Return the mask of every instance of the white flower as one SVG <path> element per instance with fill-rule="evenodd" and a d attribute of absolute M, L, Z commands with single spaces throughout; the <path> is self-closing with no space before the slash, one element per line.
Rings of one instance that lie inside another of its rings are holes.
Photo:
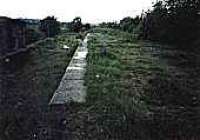
<path fill-rule="evenodd" d="M 10 60 L 11 59 L 7 58 L 6 57 L 5 62 L 10 62 Z"/>
<path fill-rule="evenodd" d="M 101 77 L 97 74 L 96 77 L 97 78 Z"/>
<path fill-rule="evenodd" d="M 63 49 L 69 49 L 69 48 L 66 44 L 65 46 L 64 44 Z"/>

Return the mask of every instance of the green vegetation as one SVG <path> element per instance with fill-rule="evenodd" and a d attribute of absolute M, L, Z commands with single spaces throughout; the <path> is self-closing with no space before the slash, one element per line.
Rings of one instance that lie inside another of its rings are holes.
<path fill-rule="evenodd" d="M 166 43 L 170 43 L 187 46 L 188 45 L 199 39 L 200 32 L 198 31 L 200 30 L 199 19 L 200 14 L 199 13 L 200 5 L 200 1 L 198 0 L 185 0 L 181 1 L 171 0 L 161 0 L 154 4 L 154 8 L 152 11 L 148 11 L 145 16 L 143 20 L 143 27 L 144 37 L 147 39 L 166 42 Z"/>
<path fill-rule="evenodd" d="M 199 73 L 200 61 L 198 52 L 187 52 L 170 46 L 137 39 L 137 34 L 125 32 L 119 29 L 99 28 L 91 28 L 88 44 L 87 71 L 85 77 L 85 84 L 87 87 L 87 93 L 86 102 L 81 104 L 75 103 L 71 103 L 63 105 L 48 106 L 48 103 L 57 87 L 68 63 L 75 49 L 79 43 L 77 39 L 81 39 L 83 35 L 71 33 L 59 35 L 53 38 L 49 38 L 37 44 L 30 52 L 19 58 L 11 58 L 10 62 L 5 62 L 5 69 L 0 76 L 5 78 L 5 88 L 2 95 L 6 100 L 0 108 L 2 115 L 0 117 L 0 137 L 4 139 L 51 139 L 94 139 L 117 139 L 121 140 L 126 139 L 152 140 L 159 139 L 194 139 L 199 136 L 199 94 Z M 63 45 L 70 46 L 69 50 L 63 49 Z M 102 53 L 102 47 L 106 48 L 106 53 Z"/>
<path fill-rule="evenodd" d="M 200 5 L 200 0 L 159 0 L 154 3 L 153 8 L 154 9 L 141 13 L 141 16 L 136 16 L 135 18 L 127 17 L 123 18 L 120 23 L 114 22 L 103 23 L 98 26 L 105 28 L 119 29 L 133 34 L 137 35 L 137 38 L 160 42 L 173 45 L 178 48 L 183 49 L 189 49 L 191 50 L 198 46 L 199 49 L 200 23 L 200 11 L 199 13 Z"/>
<path fill-rule="evenodd" d="M 106 28 L 119 29 L 119 26 L 117 22 L 104 22 L 98 25 L 102 28 Z"/>
<path fill-rule="evenodd" d="M 90 24 L 83 25 L 80 17 L 76 17 L 71 23 L 62 23 L 62 28 L 60 33 L 60 23 L 53 17 L 48 17 L 41 21 L 41 30 L 45 33 L 47 37 L 51 37 L 37 43 L 25 54 L 21 54 L 10 58 L 3 62 L 0 76 L 3 86 L 0 102 L 4 105 L 0 107 L 0 120 L 0 137 L 4 139 L 10 139 L 14 140 L 25 139 L 46 139 L 50 140 L 67 139 L 121 140 L 138 139 L 138 140 L 187 139 L 196 139 L 199 137 L 200 127 L 199 95 L 200 91 L 200 60 L 199 51 L 187 50 L 181 48 L 181 47 L 197 45 L 200 43 L 198 38 L 200 34 L 199 17 L 199 1 L 192 0 L 180 1 L 173 0 L 157 1 L 153 9 L 135 18 L 127 17 L 121 20 L 120 23 L 114 22 L 103 23 L 92 29 Z M 88 51 L 86 73 L 84 78 L 87 89 L 87 93 L 86 102 L 81 104 L 77 103 L 71 103 L 63 105 L 47 105 L 56 89 L 75 50 L 79 44 L 79 39 L 83 39 L 88 32 L 90 33 L 88 44 Z M 27 32 L 28 38 L 28 42 L 32 42 L 42 38 L 42 33 L 37 30 L 31 29 Z M 174 45 L 163 45 L 152 41 L 163 42 Z M 63 49 L 64 44 L 70 48 Z"/>
<path fill-rule="evenodd" d="M 37 45 L 34 49 L 34 50 L 30 52 L 31 58 L 30 65 L 26 65 L 26 66 L 31 68 L 25 68 L 24 70 L 28 69 L 31 70 L 31 69 L 35 70 L 30 72 L 35 73 L 34 78 L 35 79 L 38 79 L 38 81 L 36 80 L 36 82 L 38 86 L 37 91 L 38 89 L 37 93 L 42 95 L 46 101 L 42 103 L 46 104 L 51 98 L 53 93 L 58 85 L 61 78 L 66 68 L 68 63 L 69 63 L 74 52 L 76 48 L 79 44 L 78 40 L 76 40 L 76 35 L 59 35 L 52 39 L 50 38 L 38 44 Z M 66 50 L 67 49 L 63 49 L 63 45 L 66 45 L 70 47 L 70 49 Z M 20 74 L 21 77 L 24 74 Z"/>
<path fill-rule="evenodd" d="M 131 34 L 114 29 L 100 28 L 95 28 L 90 32 L 93 32 L 89 38 L 88 47 L 89 49 L 87 71 L 85 78 L 87 89 L 87 94 L 86 103 L 82 104 L 71 103 L 70 105 L 67 105 L 64 117 L 68 125 L 66 130 L 61 132 L 69 132 L 70 139 L 131 139 L 148 140 L 160 139 L 193 138 L 198 137 L 199 133 L 198 118 L 199 113 L 197 113 L 198 107 L 198 96 L 197 91 L 198 83 L 194 84 L 194 80 L 199 78 L 191 75 L 193 73 L 197 74 L 194 69 L 189 68 L 189 63 L 199 54 L 193 54 L 186 58 L 186 52 L 173 49 L 169 46 L 145 41 L 139 41 Z M 101 51 L 102 46 L 106 47 L 107 53 L 102 55 Z M 199 67 L 196 63 L 193 67 Z"/>
<path fill-rule="evenodd" d="M 35 42 L 39 40 L 41 40 L 45 38 L 45 34 L 41 31 L 40 32 L 39 28 L 37 28 L 33 27 L 35 28 L 27 26 L 26 31 L 26 43 L 27 45 Z"/>
<path fill-rule="evenodd" d="M 76 32 L 80 32 L 82 27 L 82 21 L 80 17 L 75 17 L 77 18 L 74 18 L 71 24 L 72 28 L 71 26 L 72 31 Z"/>
<path fill-rule="evenodd" d="M 42 20 L 41 19 L 41 24 L 40 28 L 42 32 L 43 31 L 47 37 L 52 37 L 56 35 L 60 32 L 60 24 L 54 16 L 51 17 L 49 16 L 47 17 Z"/>
<path fill-rule="evenodd" d="M 89 31 L 87 30 L 91 29 L 91 25 L 89 23 L 83 24 L 82 21 L 81 17 L 75 17 L 72 22 L 68 23 L 68 27 L 71 32 L 73 32 L 77 33 Z"/>
<path fill-rule="evenodd" d="M 89 112 L 95 114 L 96 123 L 102 132 L 98 134 L 102 138 L 113 139 L 117 138 L 124 139 L 136 138 L 141 139 L 147 138 L 149 136 L 143 136 L 143 133 L 139 132 L 143 129 L 145 130 L 142 119 L 148 117 L 151 112 L 149 109 L 150 105 L 147 104 L 148 100 L 147 98 L 143 99 L 145 94 L 144 91 L 144 87 L 146 87 L 148 79 L 152 77 L 154 72 L 155 73 L 165 76 L 165 66 L 160 65 L 153 56 L 149 52 L 145 53 L 143 49 L 147 46 L 143 46 L 138 42 L 134 41 L 134 39 L 127 41 L 128 35 L 129 34 L 125 35 L 126 33 L 114 30 L 103 29 L 99 32 L 99 29 L 93 31 L 96 33 L 92 35 L 89 42 L 89 51 L 87 72 L 86 76 L 87 88 L 87 99 L 88 109 L 92 106 L 92 110 L 91 108 Z M 103 42 L 107 43 L 106 46 L 108 52 L 107 55 L 103 55 L 99 52 Z M 139 118 L 140 122 L 136 122 L 137 127 L 131 123 L 138 121 Z M 105 35 L 102 31 L 107 32 Z M 138 125 L 142 125 L 139 128 Z"/>
<path fill-rule="evenodd" d="M 126 17 L 120 21 L 120 29 L 127 32 L 132 33 L 134 32 L 135 28 L 137 28 L 138 24 L 139 26 L 140 21 L 140 17 L 138 16 L 134 17 L 136 18 Z"/>
<path fill-rule="evenodd" d="M 72 55 L 79 44 L 79 41 L 75 38 L 77 38 L 78 34 L 68 35 L 69 34 L 64 34 L 52 38 L 48 38 L 34 45 L 34 46 L 28 53 L 15 56 L 11 57 L 9 63 L 2 64 L 3 68 L 0 76 L 4 81 L 4 82 L 0 84 L 9 85 L 9 89 L 7 86 L 3 86 L 1 90 L 1 96 L 4 100 L 1 102 L 3 105 L 0 109 L 1 110 L 0 123 L 0 137 L 3 139 L 13 140 L 26 139 L 33 139 L 35 134 L 38 137 L 40 129 L 46 129 L 46 121 L 48 121 L 49 117 L 44 117 L 49 113 L 48 108 L 48 104 L 54 92 L 59 84 L 61 78 L 70 60 Z M 62 45 L 66 45 L 70 47 L 68 50 L 64 49 Z"/>

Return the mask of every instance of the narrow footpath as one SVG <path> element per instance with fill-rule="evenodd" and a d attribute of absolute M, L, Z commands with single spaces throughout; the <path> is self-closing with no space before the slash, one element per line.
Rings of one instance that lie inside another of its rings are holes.
<path fill-rule="evenodd" d="M 87 35 L 75 52 L 73 57 L 67 68 L 65 73 L 61 81 L 50 102 L 50 105 L 55 104 L 64 104 L 70 102 L 78 102 L 80 103 L 85 102 L 86 92 L 86 88 L 84 85 L 84 75 L 86 71 L 87 60 L 86 59 L 88 51 L 87 47 L 87 43 L 89 34 L 87 34 Z"/>

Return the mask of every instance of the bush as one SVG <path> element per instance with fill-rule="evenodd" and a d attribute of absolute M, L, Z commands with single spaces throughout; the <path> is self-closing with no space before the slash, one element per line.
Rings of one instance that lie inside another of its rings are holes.
<path fill-rule="evenodd" d="M 27 28 L 29 29 L 26 29 L 26 44 L 30 44 L 34 42 L 45 38 L 45 34 L 38 29 L 31 28 Z"/>
<path fill-rule="evenodd" d="M 144 38 L 152 40 L 160 41 L 175 44 L 183 45 L 187 45 L 194 41 L 198 39 L 199 32 L 200 28 L 198 21 L 200 16 L 199 13 L 199 7 L 200 3 L 198 0 L 196 1 L 192 0 L 182 1 L 168 0 L 166 1 L 159 1 L 154 5 L 154 9 L 151 11 L 146 12 L 146 14 L 142 21 L 143 25 L 143 34 Z"/>
<path fill-rule="evenodd" d="M 45 18 L 46 19 L 41 20 L 41 28 L 40 26 L 41 31 L 43 31 L 47 37 L 52 37 L 56 35 L 60 32 L 60 24 L 53 15 L 52 17 L 49 16 Z"/>

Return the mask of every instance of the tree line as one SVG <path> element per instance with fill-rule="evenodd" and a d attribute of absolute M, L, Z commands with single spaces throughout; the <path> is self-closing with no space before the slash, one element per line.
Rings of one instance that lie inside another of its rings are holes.
<path fill-rule="evenodd" d="M 173 44 L 181 46 L 185 46 L 191 43 L 197 42 L 200 44 L 200 42 L 198 42 L 199 38 L 200 34 L 200 0 L 160 0 L 153 4 L 153 9 L 142 13 L 141 16 L 137 16 L 134 18 L 130 17 L 126 17 L 122 19 L 119 23 L 113 22 L 103 23 L 99 25 L 102 27 L 106 27 L 118 29 L 131 33 L 138 33 L 140 38 L 146 39 L 154 41 L 164 42 L 166 43 Z"/>
<path fill-rule="evenodd" d="M 141 15 L 134 18 L 130 17 L 126 17 L 122 19 L 119 23 L 115 22 L 104 22 L 98 25 L 101 27 L 111 28 L 118 29 L 131 33 L 137 33 L 141 39 L 142 38 L 150 40 L 163 42 L 172 44 L 176 44 L 181 46 L 185 46 L 189 44 L 194 42 L 198 42 L 200 34 L 200 0 L 160 0 L 153 4 L 153 9 L 142 13 Z M 42 20 L 41 21 L 40 30 L 46 35 L 44 36 L 50 37 L 54 36 L 59 33 L 60 33 L 60 29 L 61 23 L 57 21 L 55 17 L 49 16 Z M 72 22 L 66 23 L 68 28 L 70 32 L 83 32 L 90 29 L 92 25 L 88 24 L 83 24 L 80 17 L 76 17 Z"/>
<path fill-rule="evenodd" d="M 27 22 L 27 19 L 24 19 L 24 20 L 26 23 L 26 44 L 29 44 L 41 39 L 43 39 L 46 37 L 53 37 L 56 35 L 57 35 L 63 31 L 60 29 L 64 28 L 65 31 L 69 32 L 73 32 L 77 33 L 86 31 L 90 29 L 91 27 L 91 25 L 89 23 L 83 24 L 81 18 L 82 17 L 76 17 L 70 22 L 62 22 L 62 23 L 57 20 L 56 17 L 52 16 L 48 16 L 43 19 L 38 21 L 36 19 L 36 24 L 31 22 L 35 21 L 35 20 L 29 19 Z"/>
<path fill-rule="evenodd" d="M 147 39 L 165 42 L 175 44 L 183 45 L 187 45 L 194 41 L 198 39 L 200 34 L 200 1 L 198 0 L 162 0 L 164 1 L 159 1 L 154 4 L 153 9 L 151 12 L 150 10 L 146 12 L 144 17 L 142 17 L 142 28 L 143 36 L 146 40 Z"/>
<path fill-rule="evenodd" d="M 56 34 L 60 33 L 61 23 L 57 21 L 55 17 L 53 16 L 51 17 L 49 16 L 45 18 L 46 19 L 41 20 L 41 24 L 40 28 L 44 33 L 45 31 L 46 36 L 52 37 L 53 36 L 58 35 Z M 66 23 L 64 24 L 67 24 L 67 29 L 68 27 L 70 32 L 74 32 L 78 33 L 79 32 L 83 32 L 88 30 L 92 27 L 91 26 L 89 23 L 83 24 L 82 21 L 81 17 L 75 17 L 72 22 Z"/>

